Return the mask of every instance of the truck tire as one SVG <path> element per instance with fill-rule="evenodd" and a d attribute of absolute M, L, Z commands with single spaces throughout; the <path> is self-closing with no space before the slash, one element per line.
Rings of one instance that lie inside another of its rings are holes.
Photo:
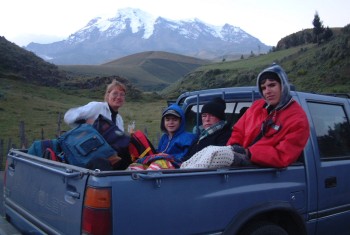
<path fill-rule="evenodd" d="M 278 225 L 270 222 L 262 221 L 264 222 L 259 222 L 249 225 L 248 226 L 248 227 L 244 229 L 240 235 L 288 235 L 288 234 L 285 229 Z"/>

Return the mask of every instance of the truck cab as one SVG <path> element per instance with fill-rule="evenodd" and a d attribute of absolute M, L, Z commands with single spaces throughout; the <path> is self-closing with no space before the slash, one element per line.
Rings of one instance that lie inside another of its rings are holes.
<path fill-rule="evenodd" d="M 302 194 L 307 203 L 303 206 L 309 212 L 304 215 L 309 227 L 307 231 L 315 231 L 315 234 L 327 234 L 334 233 L 335 226 L 338 234 L 348 234 L 347 228 L 344 224 L 346 220 L 350 218 L 350 196 L 350 179 L 346 172 L 350 169 L 350 125 L 349 118 L 350 114 L 349 95 L 345 94 L 331 94 L 323 95 L 299 92 L 296 92 L 292 85 L 291 90 L 292 97 L 302 106 L 306 113 L 309 120 L 311 134 L 307 145 L 298 160 L 294 165 L 302 164 L 305 168 L 307 192 L 298 192 L 290 198 L 295 199 Z M 202 106 L 207 102 L 215 97 L 222 97 L 226 102 L 226 120 L 233 126 L 247 108 L 256 100 L 261 98 L 257 87 L 240 87 L 236 88 L 214 89 L 201 91 L 189 92 L 183 94 L 177 99 L 176 103 L 182 106 L 185 111 L 186 119 L 188 122 L 187 131 L 193 130 L 201 124 L 200 113 Z M 313 199 L 309 198 L 312 194 L 316 196 Z"/>

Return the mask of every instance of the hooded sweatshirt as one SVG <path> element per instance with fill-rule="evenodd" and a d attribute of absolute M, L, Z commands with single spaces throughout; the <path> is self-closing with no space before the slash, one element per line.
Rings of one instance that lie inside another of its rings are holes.
<path fill-rule="evenodd" d="M 297 160 L 305 146 L 309 137 L 309 124 L 305 112 L 298 103 L 293 100 L 291 95 L 287 75 L 279 65 L 274 65 L 260 72 L 257 79 L 257 85 L 262 96 L 263 94 L 260 87 L 260 83 L 262 75 L 267 72 L 271 72 L 277 74 L 280 79 L 282 93 L 279 103 L 274 107 L 269 104 L 263 99 L 255 101 L 252 105 L 239 120 L 234 126 L 231 136 L 226 145 L 238 144 L 247 149 L 248 149 L 252 163 L 264 166 L 275 167 L 286 167 Z"/>
<path fill-rule="evenodd" d="M 180 163 L 183 161 L 183 158 L 186 154 L 189 148 L 196 138 L 194 134 L 185 131 L 185 118 L 183 110 L 177 105 L 175 104 L 168 107 L 163 113 L 161 121 L 161 129 L 164 133 L 161 138 L 159 142 L 157 152 L 160 153 L 165 153 L 174 156 L 175 160 Z M 169 110 L 173 110 L 177 112 L 181 117 L 180 125 L 178 129 L 172 137 L 170 137 L 164 125 L 164 120 L 165 116 L 163 115 Z"/>

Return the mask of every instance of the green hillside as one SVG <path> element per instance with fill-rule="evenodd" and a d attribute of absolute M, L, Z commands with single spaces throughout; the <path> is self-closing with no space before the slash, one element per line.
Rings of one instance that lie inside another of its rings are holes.
<path fill-rule="evenodd" d="M 208 63 L 208 61 L 186 56 L 164 52 L 151 51 L 147 52 L 139 53 L 128 56 L 100 65 L 64 65 L 58 66 L 63 70 L 70 72 L 72 77 L 92 77 L 111 76 L 116 75 L 125 78 L 136 87 L 145 91 L 157 91 L 161 90 L 180 79 L 186 74 L 196 68 L 204 64 Z"/>
<path fill-rule="evenodd" d="M 64 72 L 59 70 L 55 65 L 46 62 L 42 59 L 31 52 L 27 51 L 13 43 L 9 42 L 5 37 L 0 36 L 0 77 L 6 77 L 22 81 L 27 82 L 35 83 L 48 86 L 52 86 L 56 85 L 61 81 L 65 80 L 66 77 Z"/>
<path fill-rule="evenodd" d="M 181 92 L 201 89 L 249 85 L 255 85 L 256 77 L 261 70 L 273 63 L 278 63 L 285 69 L 289 77 L 291 83 L 295 85 L 297 89 L 301 91 L 333 93 L 350 93 L 350 24 L 342 29 L 329 41 L 319 44 L 305 44 L 290 48 L 269 53 L 265 55 L 252 56 L 248 58 L 233 61 L 210 64 L 200 67 L 185 76 L 184 78 L 162 91 L 162 94 L 170 98 L 176 97 Z"/>

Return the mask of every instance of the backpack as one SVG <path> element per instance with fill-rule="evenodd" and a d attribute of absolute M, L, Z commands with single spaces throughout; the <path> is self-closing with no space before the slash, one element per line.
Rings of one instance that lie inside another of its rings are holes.
<path fill-rule="evenodd" d="M 119 150 L 123 148 L 127 148 L 129 144 L 130 138 L 131 137 L 124 133 L 126 132 L 121 131 L 118 126 L 116 126 L 114 122 L 104 116 L 100 114 L 96 120 L 94 121 L 93 126 L 104 138 L 119 154 Z"/>
<path fill-rule="evenodd" d="M 143 132 L 139 130 L 138 130 L 131 134 L 130 143 L 128 147 L 132 162 L 134 162 L 138 159 L 151 154 L 155 154 L 157 152 L 156 151 L 152 144 Z"/>
<path fill-rule="evenodd" d="M 94 162 L 98 158 L 105 158 L 107 159 L 112 156 L 116 155 L 116 151 L 113 149 L 93 126 L 89 124 L 81 124 L 76 127 L 66 132 L 58 138 L 58 142 L 61 147 L 62 151 L 60 155 L 64 158 L 66 163 L 82 167 L 86 167 L 90 161 Z"/>
<path fill-rule="evenodd" d="M 35 140 L 32 144 L 28 149 L 27 153 L 33 155 L 40 157 L 57 161 L 60 159 L 57 157 L 61 151 L 61 149 L 58 143 L 58 140 L 56 139 L 49 139 L 47 140 Z"/>
<path fill-rule="evenodd" d="M 131 162 L 131 158 L 128 149 L 129 144 L 130 140 L 130 136 L 124 132 L 120 130 L 118 126 L 112 121 L 104 116 L 100 114 L 96 120 L 94 121 L 93 126 L 104 138 L 108 143 L 117 153 L 121 160 L 115 164 L 111 163 L 114 170 L 122 170 L 126 169 Z"/>

